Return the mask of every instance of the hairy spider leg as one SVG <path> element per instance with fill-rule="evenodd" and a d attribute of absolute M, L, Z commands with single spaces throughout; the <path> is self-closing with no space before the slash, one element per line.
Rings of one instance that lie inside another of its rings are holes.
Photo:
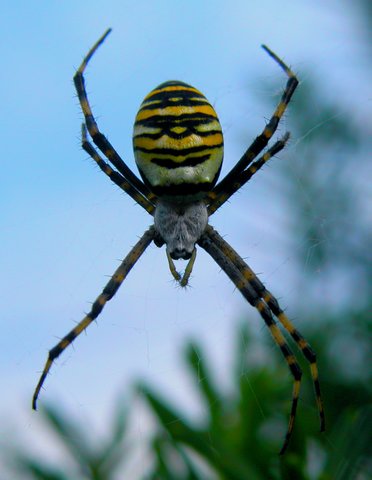
<path fill-rule="evenodd" d="M 226 188 L 230 183 L 235 181 L 237 176 L 246 169 L 246 168 L 262 151 L 267 146 L 269 141 L 277 130 L 278 125 L 299 82 L 295 74 L 279 57 L 266 46 L 262 44 L 262 47 L 275 61 L 284 71 L 289 78 L 288 79 L 286 86 L 278 105 L 269 121 L 266 125 L 261 134 L 258 135 L 238 162 L 222 180 L 217 184 L 213 190 L 217 196 L 225 191 Z"/>
<path fill-rule="evenodd" d="M 48 373 L 55 359 L 59 357 L 64 350 L 99 316 L 107 302 L 112 299 L 130 271 L 153 240 L 155 233 L 154 228 L 151 226 L 142 236 L 122 262 L 93 304 L 89 313 L 66 335 L 49 351 L 47 360 L 33 395 L 32 406 L 35 411 L 37 408 L 37 402 L 39 394 Z"/>
<path fill-rule="evenodd" d="M 92 144 L 88 141 L 87 136 L 87 131 L 86 126 L 83 122 L 82 127 L 82 147 L 90 156 L 96 162 L 99 167 L 111 180 L 114 183 L 131 197 L 150 214 L 154 216 L 155 206 L 147 198 L 136 189 L 119 173 L 111 168 L 111 166 L 106 162 L 101 157 L 94 148 Z"/>
<path fill-rule="evenodd" d="M 242 259 L 232 247 L 213 229 L 209 229 L 209 235 L 221 251 L 239 270 L 241 274 L 252 287 L 255 291 L 266 303 L 272 312 L 278 319 L 285 329 L 290 335 L 309 364 L 313 382 L 320 422 L 320 430 L 325 431 L 325 419 L 324 410 L 320 387 L 319 377 L 316 358 L 316 354 L 303 336 L 295 327 L 281 308 L 276 298 L 266 288 L 253 271 Z"/>
<path fill-rule="evenodd" d="M 73 78 L 77 93 L 78 98 L 84 115 L 86 125 L 89 133 L 94 143 L 108 159 L 134 188 L 140 192 L 146 197 L 150 199 L 152 195 L 148 187 L 135 175 L 121 158 L 109 141 L 100 131 L 93 115 L 86 91 L 85 87 L 84 74 L 85 69 L 89 61 L 98 48 L 104 41 L 111 31 L 109 28 L 98 41 L 94 45 L 83 60 L 80 66 L 76 72 Z"/>
<path fill-rule="evenodd" d="M 289 346 L 274 319 L 271 311 L 267 304 L 256 291 L 248 280 L 243 275 L 237 265 L 220 249 L 218 244 L 215 240 L 215 233 L 218 233 L 209 225 L 198 243 L 199 245 L 208 252 L 220 267 L 227 275 L 239 290 L 244 297 L 252 306 L 256 308 L 267 326 L 275 342 L 279 347 L 286 361 L 294 380 L 292 396 L 292 402 L 288 425 L 283 445 L 280 451 L 281 456 L 286 451 L 292 434 L 297 408 L 301 383 L 302 371 L 295 356 Z M 235 254 L 241 262 L 246 263 L 237 255 L 236 251 Z"/>
<path fill-rule="evenodd" d="M 218 209 L 239 189 L 252 178 L 252 176 L 266 164 L 270 159 L 284 148 L 290 136 L 289 132 L 285 132 L 287 133 L 271 147 L 257 160 L 251 164 L 248 168 L 237 174 L 235 179 L 231 179 L 229 183 L 225 184 L 225 190 L 216 194 L 214 189 L 206 195 L 210 202 L 208 206 L 208 212 L 209 216 L 213 214 Z"/>

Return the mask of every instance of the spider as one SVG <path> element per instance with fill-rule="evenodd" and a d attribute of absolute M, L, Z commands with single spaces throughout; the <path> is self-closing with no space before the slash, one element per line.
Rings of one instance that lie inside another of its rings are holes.
<path fill-rule="evenodd" d="M 85 121 L 82 126 L 82 147 L 110 179 L 150 214 L 154 217 L 154 224 L 149 227 L 124 259 L 93 304 L 90 312 L 49 351 L 48 357 L 33 396 L 32 406 L 36 411 L 38 397 L 47 375 L 54 361 L 101 313 L 105 305 L 116 293 L 130 271 L 149 245 L 154 242 L 157 247 L 166 246 L 166 254 L 172 276 L 183 287 L 187 286 L 196 256 L 196 244 L 204 249 L 227 275 L 245 298 L 259 312 L 286 361 L 293 379 L 292 401 L 288 426 L 280 453 L 285 452 L 292 434 L 299 396 L 302 371 L 280 328 L 281 327 L 290 335 L 309 364 L 320 418 L 321 431 L 325 429 L 324 411 L 321 397 L 316 356 L 308 343 L 287 317 L 274 297 L 245 262 L 208 222 L 210 216 L 218 209 L 239 189 L 272 157 L 284 148 L 289 138 L 288 132 L 268 148 L 268 143 L 274 134 L 298 83 L 296 76 L 282 60 L 266 46 L 262 45 L 267 54 L 278 64 L 288 77 L 287 83 L 279 103 L 269 121 L 228 174 L 217 183 L 223 158 L 223 137 L 220 123 L 215 111 L 204 95 L 195 88 L 181 81 L 168 81 L 158 86 L 146 96 L 136 116 L 133 135 L 133 144 L 136 163 L 143 181 L 132 172 L 105 136 L 100 132 L 89 103 L 85 87 L 84 74 L 87 64 L 112 30 L 108 29 L 94 45 L 83 60 L 74 77 L 74 82 Z M 178 273 L 173 262 L 179 258 L 188 261 L 183 274 Z M 107 160 L 103 159 L 90 142 L 87 133 Z"/>

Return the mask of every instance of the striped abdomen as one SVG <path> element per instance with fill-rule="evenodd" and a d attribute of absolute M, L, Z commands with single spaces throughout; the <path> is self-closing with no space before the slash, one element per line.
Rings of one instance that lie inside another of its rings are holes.
<path fill-rule="evenodd" d="M 170 81 L 160 85 L 146 96 L 135 119 L 133 138 L 133 143 L 136 162 L 142 177 L 156 194 L 170 196 L 183 196 L 187 195 L 198 196 L 211 189 L 216 182 L 219 174 L 223 158 L 223 137 L 221 127 L 216 112 L 202 93 L 193 87 L 182 82 Z"/>

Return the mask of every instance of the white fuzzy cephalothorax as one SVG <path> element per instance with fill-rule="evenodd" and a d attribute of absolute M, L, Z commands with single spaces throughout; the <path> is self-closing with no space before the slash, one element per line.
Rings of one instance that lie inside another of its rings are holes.
<path fill-rule="evenodd" d="M 154 217 L 154 224 L 157 232 L 165 242 L 168 254 L 174 259 L 189 259 L 194 251 L 195 245 L 205 230 L 208 222 L 208 214 L 206 204 L 202 201 L 183 204 L 174 203 L 164 199 L 159 198 Z"/>

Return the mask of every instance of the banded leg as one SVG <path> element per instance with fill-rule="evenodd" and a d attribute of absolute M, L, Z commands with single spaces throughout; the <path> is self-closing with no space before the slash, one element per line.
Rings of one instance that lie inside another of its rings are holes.
<path fill-rule="evenodd" d="M 285 132 L 287 133 L 271 147 L 257 160 L 244 170 L 238 174 L 236 176 L 235 180 L 231 180 L 231 183 L 225 185 L 225 190 L 218 193 L 214 189 L 206 195 L 210 202 L 208 206 L 208 212 L 209 216 L 213 214 L 223 204 L 239 189 L 250 180 L 252 176 L 266 164 L 270 159 L 284 148 L 290 136 L 289 132 Z"/>
<path fill-rule="evenodd" d="M 288 426 L 284 441 L 279 454 L 283 454 L 287 448 L 292 434 L 297 408 L 301 382 L 302 372 L 295 356 L 288 345 L 285 338 L 277 325 L 270 309 L 266 303 L 257 293 L 250 283 L 244 277 L 237 266 L 227 257 L 214 240 L 213 234 L 217 233 L 212 227 L 208 226 L 206 231 L 197 243 L 208 252 L 220 267 L 227 275 L 239 290 L 244 297 L 251 305 L 257 309 L 269 329 L 272 336 L 275 342 L 279 347 L 286 361 L 294 380 L 292 396 L 292 402 Z"/>
<path fill-rule="evenodd" d="M 315 392 L 316 400 L 320 421 L 320 430 L 325 431 L 325 420 L 324 409 L 321 395 L 318 370 L 315 353 L 309 344 L 302 335 L 295 327 L 281 308 L 277 300 L 266 288 L 256 275 L 237 253 L 212 227 L 208 227 L 210 236 L 221 251 L 238 269 L 243 277 L 252 287 L 259 296 L 267 304 L 271 311 L 278 319 L 285 329 L 290 335 L 309 364 Z"/>
<path fill-rule="evenodd" d="M 267 145 L 275 132 L 291 98 L 298 84 L 298 80 L 294 73 L 279 57 L 266 46 L 262 44 L 262 47 L 275 61 L 284 71 L 288 77 L 287 84 L 280 101 L 271 118 L 260 135 L 258 135 L 235 166 L 232 169 L 217 185 L 214 190 L 218 194 L 226 190 L 227 186 L 236 179 L 237 175 L 244 171 L 249 164 L 258 156 Z"/>
<path fill-rule="evenodd" d="M 66 335 L 49 351 L 47 360 L 33 395 L 32 408 L 36 411 L 38 397 L 47 375 L 55 359 L 59 357 L 64 350 L 97 318 L 102 311 L 106 303 L 113 297 L 132 268 L 152 241 L 155 233 L 153 227 L 150 227 L 143 235 L 122 262 L 93 304 L 89 313 Z"/>
<path fill-rule="evenodd" d="M 87 138 L 86 124 L 82 124 L 82 147 L 93 159 L 104 173 L 118 186 L 130 196 L 150 214 L 153 215 L 155 210 L 155 205 L 147 198 L 130 184 L 121 174 L 111 168 L 109 164 L 103 160 L 101 156 L 97 152 Z M 157 200 L 154 195 L 151 200 Z"/>
<path fill-rule="evenodd" d="M 80 66 L 76 72 L 73 78 L 77 93 L 78 98 L 85 118 L 85 122 L 89 133 L 94 143 L 108 159 L 126 179 L 129 182 L 141 193 L 146 197 L 147 197 L 150 192 L 148 188 L 129 168 L 125 163 L 105 136 L 100 132 L 89 103 L 85 87 L 84 74 L 83 76 L 86 67 L 91 58 L 98 48 L 104 41 L 111 31 L 109 28 L 104 34 L 94 45 L 83 60 Z"/>

